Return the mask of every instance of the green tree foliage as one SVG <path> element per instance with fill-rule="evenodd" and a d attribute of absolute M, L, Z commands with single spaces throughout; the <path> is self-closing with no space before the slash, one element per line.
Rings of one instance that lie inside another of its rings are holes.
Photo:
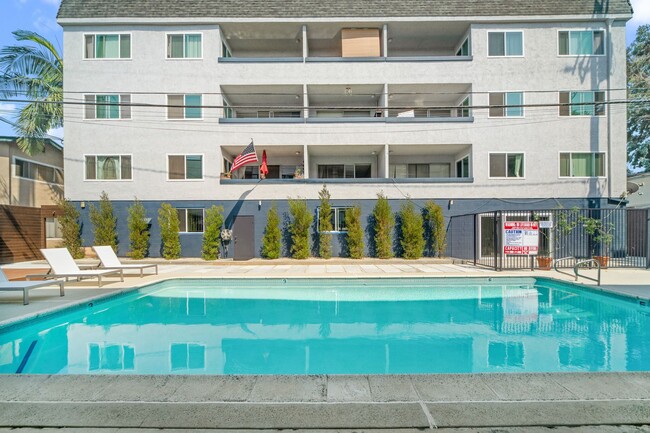
<path fill-rule="evenodd" d="M 289 206 L 292 219 L 289 226 L 289 230 L 292 242 L 291 249 L 292 257 L 296 259 L 305 259 L 310 256 L 309 237 L 309 229 L 313 221 L 313 217 L 308 209 L 306 200 L 302 199 L 289 199 Z"/>
<path fill-rule="evenodd" d="M 386 196 L 381 193 L 378 196 L 377 202 L 373 211 L 375 252 L 378 258 L 384 259 L 393 257 L 392 245 L 393 241 L 393 230 L 395 222 L 391 207 Z"/>
<path fill-rule="evenodd" d="M 133 204 L 128 209 L 128 216 L 127 220 L 128 224 L 130 244 L 130 252 L 126 254 L 133 259 L 143 259 L 148 255 L 149 241 L 150 236 L 149 229 L 149 225 L 146 220 L 146 211 L 142 203 L 136 198 Z"/>
<path fill-rule="evenodd" d="M 58 219 L 62 232 L 63 246 L 68 249 L 73 258 L 77 259 L 85 257 L 84 249 L 82 247 L 81 230 L 79 222 L 79 210 L 66 199 L 62 199 L 58 202 L 58 206 L 62 209 L 62 214 Z"/>
<path fill-rule="evenodd" d="M 269 259 L 276 259 L 280 257 L 281 251 L 281 239 L 280 220 L 276 205 L 273 203 L 267 214 L 267 222 L 262 242 L 262 257 Z"/>
<path fill-rule="evenodd" d="M 363 239 L 364 233 L 361 221 L 361 208 L 357 205 L 346 210 L 345 215 L 345 221 L 347 229 L 347 247 L 350 258 L 357 259 L 361 259 L 364 254 L 364 243 Z"/>
<path fill-rule="evenodd" d="M 202 258 L 205 260 L 214 260 L 218 259 L 220 255 L 221 237 L 221 230 L 223 223 L 223 207 L 214 205 L 205 211 L 205 223 L 202 247 Z"/>
<path fill-rule="evenodd" d="M 423 221 L 421 214 L 415 211 L 414 205 L 411 200 L 407 200 L 407 202 L 402 205 L 400 210 L 401 234 L 400 244 L 402 248 L 404 259 L 417 259 L 422 257 L 425 245 Z"/>
<path fill-rule="evenodd" d="M 440 257 L 445 253 L 447 245 L 447 235 L 444 214 L 442 208 L 433 201 L 428 201 L 425 205 L 424 210 L 425 228 L 425 232 L 427 240 L 427 248 L 432 256 L 436 256 Z"/>
<path fill-rule="evenodd" d="M 638 27 L 636 38 L 627 51 L 628 100 L 647 100 L 650 96 L 650 24 Z M 650 104 L 637 102 L 628 103 L 628 122 L 627 126 L 628 144 L 628 162 L 632 167 L 650 171 Z"/>
<path fill-rule="evenodd" d="M 318 215 L 319 241 L 319 257 L 327 259 L 331 258 L 332 252 L 332 236 L 330 232 L 333 230 L 331 221 L 332 215 L 332 208 L 330 202 L 330 198 L 331 196 L 325 184 L 319 193 L 320 203 Z"/>
<path fill-rule="evenodd" d="M 108 195 L 105 191 L 101 191 L 99 209 L 93 205 L 90 205 L 89 214 L 90 220 L 94 228 L 94 245 L 101 246 L 110 246 L 116 253 L 118 241 L 116 230 L 117 221 L 113 211 L 113 207 Z"/>
<path fill-rule="evenodd" d="M 0 50 L 0 97 L 7 98 L 17 97 L 34 101 L 27 104 L 22 107 L 16 123 L 11 122 L 19 138 L 18 145 L 26 154 L 31 155 L 44 150 L 44 140 L 49 130 L 63 125 L 63 60 L 51 42 L 34 32 L 22 30 L 12 32 L 16 41 L 29 43 L 12 46 L 6 46 Z"/>
<path fill-rule="evenodd" d="M 170 203 L 163 203 L 158 212 L 158 221 L 160 228 L 162 244 L 162 254 L 165 259 L 176 259 L 180 257 L 181 251 L 180 239 L 179 236 L 180 224 L 177 210 Z"/>

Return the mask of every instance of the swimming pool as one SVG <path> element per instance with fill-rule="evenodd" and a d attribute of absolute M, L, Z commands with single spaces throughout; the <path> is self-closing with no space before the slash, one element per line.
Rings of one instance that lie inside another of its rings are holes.
<path fill-rule="evenodd" d="M 139 290 L 0 329 L 0 373 L 63 374 L 376 374 L 505 372 L 616 371 L 650 370 L 650 309 L 635 301 L 544 278 L 404 278 L 396 279 L 258 279 L 169 280 Z"/>

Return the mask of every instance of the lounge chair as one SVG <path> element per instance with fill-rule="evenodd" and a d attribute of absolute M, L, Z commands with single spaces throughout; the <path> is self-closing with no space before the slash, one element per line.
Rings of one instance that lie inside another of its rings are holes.
<path fill-rule="evenodd" d="M 93 246 L 92 248 L 95 252 L 100 260 L 102 269 L 118 269 L 127 270 L 134 269 L 140 271 L 140 276 L 142 279 L 144 269 L 149 268 L 154 268 L 156 276 L 158 273 L 158 264 L 122 264 L 112 248 L 109 246 Z"/>
<path fill-rule="evenodd" d="M 60 292 L 60 296 L 64 297 L 64 281 L 58 281 L 34 282 L 30 281 L 9 281 L 4 273 L 0 268 L 0 291 L 23 291 L 23 305 L 29 305 L 29 290 L 57 284 L 59 285 Z"/>
<path fill-rule="evenodd" d="M 47 261 L 51 268 L 51 273 L 35 275 L 28 275 L 27 279 L 39 277 L 44 278 L 65 278 L 65 282 L 70 278 L 75 278 L 79 281 L 85 278 L 97 278 L 99 287 L 102 287 L 102 277 L 118 274 L 123 282 L 123 270 L 81 270 L 66 248 L 53 248 L 51 249 L 40 249 L 41 253 Z"/>

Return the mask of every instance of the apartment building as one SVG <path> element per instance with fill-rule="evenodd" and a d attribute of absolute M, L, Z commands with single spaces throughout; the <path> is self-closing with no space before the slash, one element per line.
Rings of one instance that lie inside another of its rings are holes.
<path fill-rule="evenodd" d="M 447 216 L 493 210 L 616 206 L 626 187 L 626 109 L 625 24 L 633 12 L 627 0 L 465 1 L 309 1 L 261 2 L 145 0 L 137 1 L 63 0 L 57 17 L 64 30 L 65 82 L 66 196 L 82 209 L 85 243 L 93 243 L 86 204 L 97 200 L 104 190 L 114 202 L 120 235 L 120 254 L 128 251 L 127 210 L 135 197 L 144 202 L 152 221 L 151 256 L 160 255 L 156 214 L 163 201 L 179 209 L 183 256 L 199 256 L 205 209 L 215 204 L 224 206 L 227 226 L 233 228 L 235 257 L 259 256 L 267 211 L 273 203 L 286 215 L 288 198 L 306 198 L 315 211 L 319 191 L 326 183 L 334 204 L 335 254 L 340 254 L 345 234 L 343 215 L 347 206 L 359 204 L 366 222 L 379 192 L 386 194 L 395 210 L 409 197 L 419 206 L 431 199 L 442 205 Z M 265 151 L 269 174 L 260 180 L 259 163 L 245 166 L 227 176 L 233 160 L 253 140 L 260 162 Z"/>

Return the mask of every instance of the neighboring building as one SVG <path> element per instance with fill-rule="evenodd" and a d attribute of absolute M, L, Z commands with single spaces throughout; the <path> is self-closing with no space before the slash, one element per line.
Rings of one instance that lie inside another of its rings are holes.
<path fill-rule="evenodd" d="M 628 201 L 627 208 L 637 208 L 639 209 L 650 208 L 650 172 L 646 172 L 632 175 L 628 177 L 628 189 L 630 192 L 627 198 Z"/>
<path fill-rule="evenodd" d="M 626 100 L 625 22 L 633 16 L 628 0 L 464 1 L 310 1 L 260 2 L 149 0 L 133 1 L 63 0 L 57 18 L 64 29 L 65 95 L 66 179 L 66 196 L 82 208 L 105 191 L 114 202 L 120 233 L 120 255 L 128 251 L 127 209 L 135 197 L 143 201 L 152 220 L 151 256 L 159 255 L 160 238 L 155 215 L 161 203 L 170 202 L 180 210 L 183 256 L 199 256 L 204 210 L 214 204 L 224 205 L 228 227 L 234 223 L 235 256 L 258 255 L 268 209 L 274 201 L 282 214 L 287 213 L 287 197 L 306 197 L 314 210 L 323 184 L 330 190 L 335 207 L 335 254 L 341 254 L 344 207 L 360 203 L 365 222 L 380 191 L 390 198 L 395 211 L 408 196 L 421 206 L 428 199 L 436 200 L 451 215 L 493 210 L 616 206 L 626 187 L 626 105 L 607 103 Z M 260 183 L 257 164 L 237 170 L 231 180 L 220 177 L 253 138 L 259 158 L 266 150 L 269 175 Z M 82 213 L 85 243 L 93 243 L 86 207 Z"/>

